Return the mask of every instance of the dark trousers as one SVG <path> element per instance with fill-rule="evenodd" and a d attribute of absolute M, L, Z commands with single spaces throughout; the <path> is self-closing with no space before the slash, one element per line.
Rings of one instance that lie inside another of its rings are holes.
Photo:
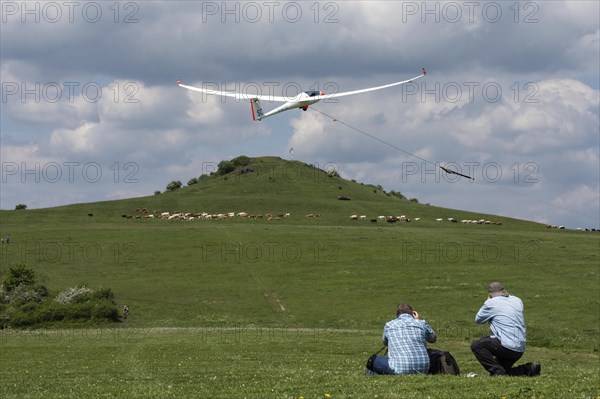
<path fill-rule="evenodd" d="M 471 349 L 473 353 L 482 366 L 493 376 L 502 375 L 519 376 L 528 375 L 529 371 L 527 365 L 523 365 L 516 367 L 511 367 L 523 356 L 522 352 L 513 351 L 502 346 L 498 338 L 483 337 L 471 343 Z"/>

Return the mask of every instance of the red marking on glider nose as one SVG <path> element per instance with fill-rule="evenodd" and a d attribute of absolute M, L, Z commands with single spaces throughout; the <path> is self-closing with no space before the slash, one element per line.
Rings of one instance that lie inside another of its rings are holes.
<path fill-rule="evenodd" d="M 322 91 L 320 93 L 321 96 L 325 95 L 325 93 L 326 92 Z"/>

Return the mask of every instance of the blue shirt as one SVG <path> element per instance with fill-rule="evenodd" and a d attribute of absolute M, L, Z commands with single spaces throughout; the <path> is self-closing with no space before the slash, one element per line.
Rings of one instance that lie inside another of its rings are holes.
<path fill-rule="evenodd" d="M 399 317 L 386 323 L 383 333 L 383 340 L 388 346 L 389 356 L 388 365 L 398 374 L 404 374 L 427 373 L 429 368 L 429 357 L 426 350 L 426 342 L 436 342 L 435 333 L 425 320 L 415 319 L 409 314 L 401 314 Z"/>
<path fill-rule="evenodd" d="M 526 336 L 526 331 L 524 319 L 524 307 L 520 298 L 511 295 L 507 297 L 503 296 L 497 296 L 485 301 L 475 317 L 475 322 L 481 324 L 489 322 L 491 338 L 498 338 L 503 346 L 508 349 L 519 352 L 525 352 Z"/>

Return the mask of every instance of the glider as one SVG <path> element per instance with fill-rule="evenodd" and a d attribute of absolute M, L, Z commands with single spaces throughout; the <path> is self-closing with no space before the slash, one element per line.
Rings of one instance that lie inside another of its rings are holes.
<path fill-rule="evenodd" d="M 424 67 L 421 74 L 410 79 L 381 86 L 347 92 L 326 94 L 323 91 L 313 90 L 302 92 L 293 98 L 267 95 L 256 95 L 224 91 L 220 91 L 190 86 L 182 83 L 177 79 L 178 86 L 190 90 L 213 95 L 232 97 L 238 99 L 248 99 L 250 102 L 253 120 L 261 120 L 265 118 L 291 109 L 300 108 L 306 111 L 309 106 L 322 100 L 357 94 L 379 90 L 411 82 L 426 75 L 426 71 Z M 268 112 L 263 112 L 260 100 L 272 102 L 283 102 L 284 104 Z"/>
<path fill-rule="evenodd" d="M 471 177 L 466 175 L 452 170 L 448 168 L 446 168 L 442 166 L 439 167 L 444 171 L 449 174 L 453 174 L 470 179 L 470 180 L 474 180 L 475 179 Z"/>

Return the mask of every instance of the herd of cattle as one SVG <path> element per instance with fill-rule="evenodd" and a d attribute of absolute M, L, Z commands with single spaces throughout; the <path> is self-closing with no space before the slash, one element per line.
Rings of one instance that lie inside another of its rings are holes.
<path fill-rule="evenodd" d="M 120 216 L 126 219 L 153 219 L 182 220 L 187 221 L 203 219 L 222 219 L 235 218 L 256 219 L 277 220 L 284 218 L 290 217 L 290 212 L 279 213 L 253 214 L 246 212 L 231 212 L 214 214 L 205 212 L 199 213 L 190 213 L 177 211 L 173 213 L 155 210 L 151 212 L 146 208 L 135 208 L 135 214 L 130 215 L 124 214 Z M 355 221 L 367 220 L 373 223 L 377 223 L 378 221 L 390 223 L 405 222 L 417 222 L 423 219 L 419 217 L 410 218 L 405 215 L 395 216 L 387 216 L 381 215 L 375 218 L 370 218 L 365 215 L 354 214 L 350 216 L 350 220 Z M 502 222 L 483 219 L 466 219 L 458 220 L 452 217 L 447 218 L 436 218 L 435 222 L 440 223 L 447 222 L 452 223 L 496 225 L 502 225 Z M 304 216 L 308 219 L 316 219 L 322 216 L 318 213 L 309 213 Z M 565 229 L 565 226 L 546 225 L 547 228 Z M 600 229 L 585 229 L 579 228 L 576 230 L 595 231 L 600 231 Z M 91 212 L 88 216 L 94 216 Z"/>
<path fill-rule="evenodd" d="M 378 220 L 383 221 L 390 223 L 403 222 L 409 222 L 413 221 L 417 222 L 421 220 L 421 217 L 409 218 L 405 215 L 395 216 L 385 216 L 381 215 L 376 218 L 369 219 L 371 223 L 377 223 Z M 502 222 L 499 222 L 482 219 L 476 220 L 464 219 L 459 222 L 467 224 L 485 224 L 502 225 Z M 366 220 L 368 216 L 364 215 L 357 215 L 355 214 L 350 216 L 350 220 Z M 449 223 L 458 223 L 457 219 L 451 217 L 446 219 Z M 441 218 L 437 218 L 434 220 L 438 223 L 443 223 L 445 219 Z"/>
<path fill-rule="evenodd" d="M 155 219 L 178 220 L 182 220 L 187 221 L 203 219 L 225 219 L 237 217 L 241 218 L 256 219 L 278 220 L 290 216 L 289 212 L 274 214 L 268 213 L 264 215 L 260 214 L 250 214 L 246 212 L 236 212 L 219 213 L 217 214 L 204 212 L 200 213 L 195 213 L 176 211 L 173 213 L 156 210 L 151 212 L 146 208 L 136 208 L 134 215 L 123 214 L 120 216 L 126 219 Z"/>
<path fill-rule="evenodd" d="M 290 212 L 279 213 L 253 214 L 246 212 L 206 213 L 208 212 L 194 213 L 177 211 L 173 212 L 155 210 L 151 212 L 146 208 L 136 208 L 134 214 L 122 214 L 121 217 L 128 219 L 152 219 L 181 220 L 188 221 L 204 219 L 225 219 L 234 218 L 255 219 L 278 220 L 285 218 L 290 217 Z M 376 223 L 379 221 L 390 223 L 405 222 L 417 222 L 423 219 L 419 217 L 410 218 L 405 215 L 395 216 L 386 216 L 382 215 L 375 218 L 369 218 L 365 215 L 354 214 L 350 216 L 350 220 L 356 221 L 368 219 L 371 223 Z M 459 222 L 467 224 L 485 224 L 502 225 L 502 222 L 493 221 L 482 219 L 474 220 L 468 219 L 464 219 Z M 452 223 L 459 223 L 457 219 L 451 217 L 446 219 L 440 218 L 435 219 L 436 223 L 441 223 L 445 221 Z M 321 214 L 315 213 L 310 213 L 305 215 L 307 219 L 321 218 Z"/>

